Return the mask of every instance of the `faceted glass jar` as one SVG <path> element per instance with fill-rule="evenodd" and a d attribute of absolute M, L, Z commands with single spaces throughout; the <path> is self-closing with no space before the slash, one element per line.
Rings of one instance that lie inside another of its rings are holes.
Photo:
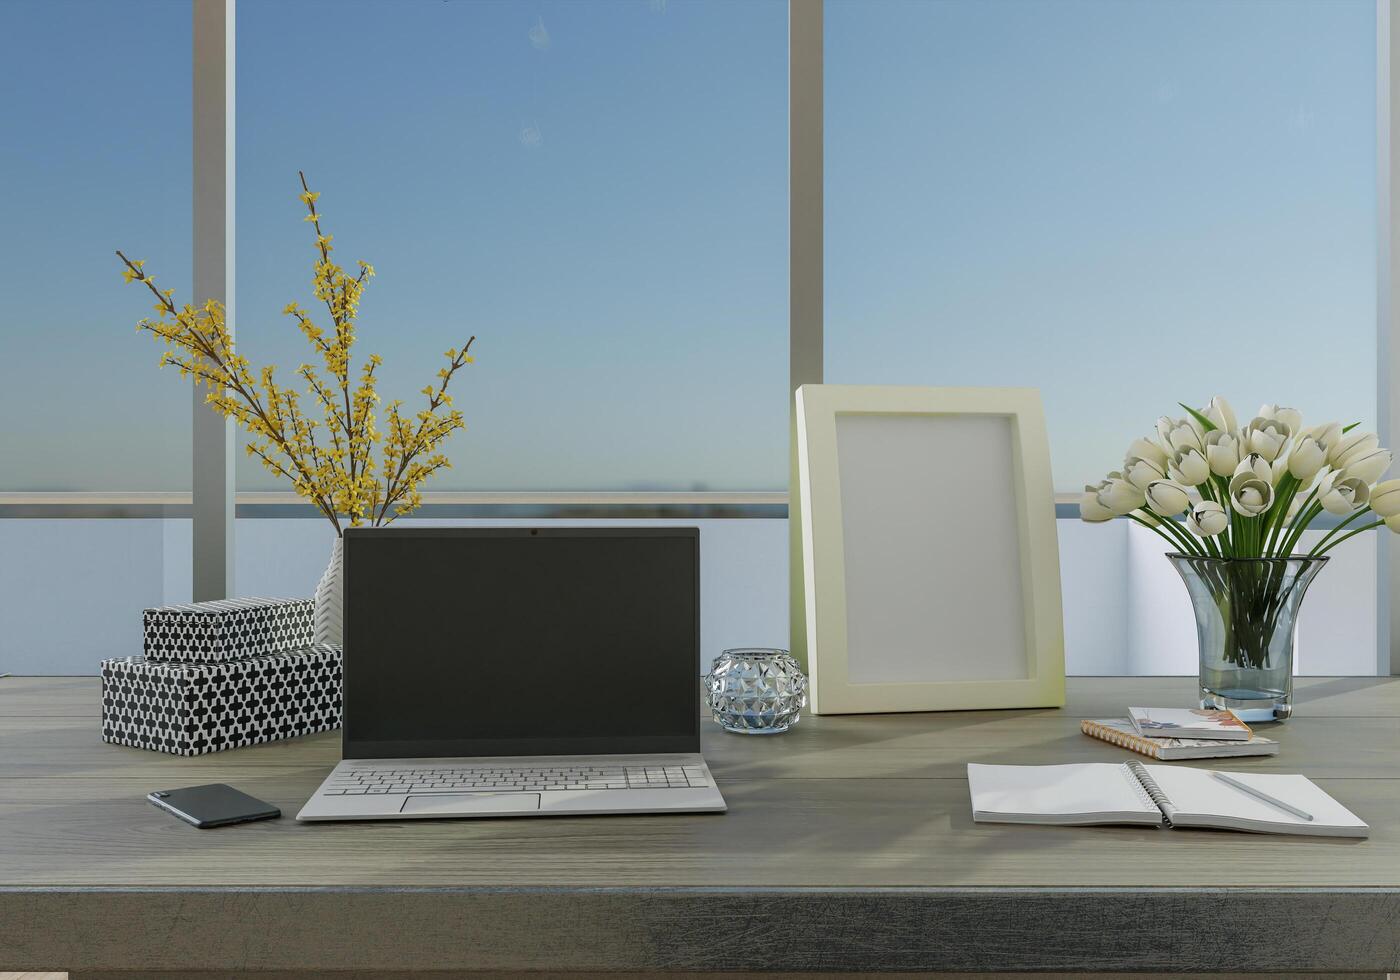
<path fill-rule="evenodd" d="M 1202 708 L 1227 708 L 1245 721 L 1286 721 L 1292 713 L 1292 681 L 1297 615 L 1309 585 L 1327 561 L 1328 557 L 1246 558 L 1218 558 L 1179 554 L 1167 556 L 1186 584 L 1194 609 L 1198 632 L 1200 703 Z"/>
<path fill-rule="evenodd" d="M 807 705 L 807 679 L 787 650 L 773 648 L 737 648 L 725 650 L 714 662 L 711 671 L 704 679 L 707 702 L 715 722 L 728 731 L 743 734 L 775 734 L 785 732 L 799 721 L 801 709 Z"/>

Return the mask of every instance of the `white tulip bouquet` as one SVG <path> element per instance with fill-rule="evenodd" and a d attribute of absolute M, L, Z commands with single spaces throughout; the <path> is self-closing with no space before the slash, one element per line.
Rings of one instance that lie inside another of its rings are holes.
<path fill-rule="evenodd" d="M 1400 534 L 1400 479 L 1378 482 L 1392 462 L 1392 452 L 1379 446 L 1378 436 L 1333 422 L 1304 429 L 1298 410 L 1267 404 L 1243 427 L 1224 398 L 1217 397 L 1199 411 L 1185 406 L 1185 418 L 1161 417 L 1156 424 L 1156 439 L 1138 438 L 1130 446 L 1122 468 L 1086 490 L 1080 501 L 1081 518 L 1092 523 L 1123 516 L 1154 531 L 1174 547 L 1169 557 L 1187 585 L 1197 615 L 1203 706 L 1266 705 L 1261 716 L 1281 720 L 1290 713 L 1294 620 L 1307 587 L 1328 559 L 1327 553 L 1351 537 L 1383 525 Z M 1302 534 L 1325 511 L 1340 518 L 1309 551 L 1296 553 Z M 1369 513 L 1376 520 L 1355 524 Z"/>
<path fill-rule="evenodd" d="M 1156 439 L 1140 438 L 1131 443 L 1121 471 L 1112 472 L 1097 485 L 1087 486 L 1080 502 L 1081 519 L 1092 523 L 1123 516 L 1153 530 L 1184 555 L 1220 559 L 1319 558 L 1352 536 L 1384 525 L 1400 534 L 1400 480 L 1378 481 L 1391 465 L 1393 454 L 1380 446 L 1378 436 L 1333 422 L 1304 429 L 1298 410 L 1267 404 L 1245 426 L 1239 426 L 1231 406 L 1219 396 L 1199 411 L 1183 405 L 1187 418 L 1161 417 L 1156 424 Z M 1306 555 L 1293 556 L 1303 532 L 1325 511 L 1341 518 Z M 1377 519 L 1350 527 L 1368 513 Z"/>

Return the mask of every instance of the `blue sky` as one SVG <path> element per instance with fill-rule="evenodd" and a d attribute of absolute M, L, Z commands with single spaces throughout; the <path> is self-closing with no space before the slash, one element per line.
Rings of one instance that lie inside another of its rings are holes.
<path fill-rule="evenodd" d="M 6 0 L 0 7 L 0 137 L 0 417 L 0 490 L 188 489 L 191 394 L 175 378 L 156 375 L 154 345 L 133 330 L 150 305 L 123 288 L 113 248 L 123 247 L 148 257 L 169 284 L 187 290 L 190 279 L 190 7 L 188 3 L 126 4 Z"/>
<path fill-rule="evenodd" d="M 782 488 L 787 470 L 786 4 L 775 2 L 314 3 L 240 2 L 239 64 L 265 66 L 239 75 L 239 315 L 245 337 L 281 365 L 301 356 L 301 341 L 276 314 L 309 277 L 310 238 L 297 210 L 296 170 L 306 169 L 345 260 L 363 257 L 378 269 L 362 318 L 365 347 L 385 354 L 385 387 L 412 396 L 437 369 L 441 351 L 476 333 L 478 361 L 461 380 L 469 431 L 453 442 L 455 468 L 439 486 L 499 489 Z"/>
<path fill-rule="evenodd" d="M 298 168 L 308 172 L 343 260 L 368 259 L 380 272 L 362 307 L 361 350 L 385 355 L 384 392 L 410 400 L 437 368 L 440 351 L 475 332 L 479 357 L 458 392 L 470 429 L 450 446 L 457 465 L 437 489 L 783 488 L 787 474 L 786 5 L 775 0 L 520 2 L 239 0 L 236 325 L 244 354 L 291 371 L 307 352 L 281 310 L 291 298 L 309 304 L 310 238 L 296 199 Z M 1310 416 L 1370 420 L 1374 414 L 1374 11 L 1369 0 L 1294 2 L 914 2 L 827 0 L 827 374 L 840 383 L 1031 384 L 1045 391 L 1058 486 L 1070 489 L 1115 465 L 1124 445 L 1181 398 L 1198 403 L 1221 390 L 1245 413 L 1266 399 L 1296 404 Z M 112 247 L 139 255 L 185 295 L 189 278 L 189 6 L 186 0 L 9 0 L 0 6 L 0 89 L 30 93 L 0 108 L 0 411 L 0 489 L 178 489 L 188 487 L 189 392 L 173 373 L 156 373 L 154 345 L 131 329 L 148 304 L 118 277 Z M 278 486 L 247 466 L 240 487 Z"/>
<path fill-rule="evenodd" d="M 1296 405 L 1312 420 L 1375 421 L 1375 111 L 1374 4 L 1367 0 L 1266 0 L 890 2 L 826 4 L 826 375 L 829 382 L 1034 386 L 1044 393 L 1057 488 L 1073 490 L 1119 465 L 1127 444 L 1180 401 L 1199 406 L 1219 391 L 1247 416 L 1265 401 Z"/>

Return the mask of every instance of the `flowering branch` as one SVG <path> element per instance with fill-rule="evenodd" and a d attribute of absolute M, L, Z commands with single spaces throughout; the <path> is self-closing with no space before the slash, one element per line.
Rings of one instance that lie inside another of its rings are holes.
<path fill-rule="evenodd" d="M 332 237 L 323 231 L 315 193 L 299 171 L 306 216 L 315 233 L 314 293 L 330 317 L 329 337 L 295 301 L 283 309 L 321 357 L 329 382 L 307 363 L 296 370 L 323 416 L 319 422 L 301 412 L 298 392 L 278 385 L 272 365 L 253 373 L 247 360 L 236 353 L 222 304 L 208 299 L 201 308 L 174 305 L 174 290 L 160 291 L 140 260 L 130 260 L 119 250 L 125 282 L 142 282 L 157 299 L 155 319 L 143 319 L 137 326 L 165 344 L 159 365 L 171 364 L 209 390 L 205 401 L 224 415 L 238 421 L 253 437 L 245 449 L 270 471 L 291 481 L 297 493 L 316 505 L 340 534 L 344 525 L 387 524 L 421 506 L 420 484 L 451 463 L 439 450 L 443 441 L 465 424 L 446 389 L 458 370 L 471 362 L 472 336 L 462 348 L 447 351 L 448 367 L 438 370 L 436 383 L 422 389 L 429 403 L 409 421 L 400 414 L 401 402 L 391 402 L 386 411 L 388 437 L 376 427 L 379 355 L 371 354 L 359 370 L 357 383 L 351 386 L 352 352 L 360 301 L 374 268 L 361 260 L 354 276 L 332 261 Z M 315 429 L 325 426 L 327 442 L 318 442 Z M 379 461 L 373 450 L 382 442 Z"/>

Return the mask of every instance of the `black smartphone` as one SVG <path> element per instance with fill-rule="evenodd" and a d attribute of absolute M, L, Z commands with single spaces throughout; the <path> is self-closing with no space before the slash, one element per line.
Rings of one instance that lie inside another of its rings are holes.
<path fill-rule="evenodd" d="M 225 784 L 208 784 L 196 786 L 151 792 L 147 798 L 152 804 L 199 828 L 203 829 L 282 816 L 279 808 L 235 789 Z"/>

